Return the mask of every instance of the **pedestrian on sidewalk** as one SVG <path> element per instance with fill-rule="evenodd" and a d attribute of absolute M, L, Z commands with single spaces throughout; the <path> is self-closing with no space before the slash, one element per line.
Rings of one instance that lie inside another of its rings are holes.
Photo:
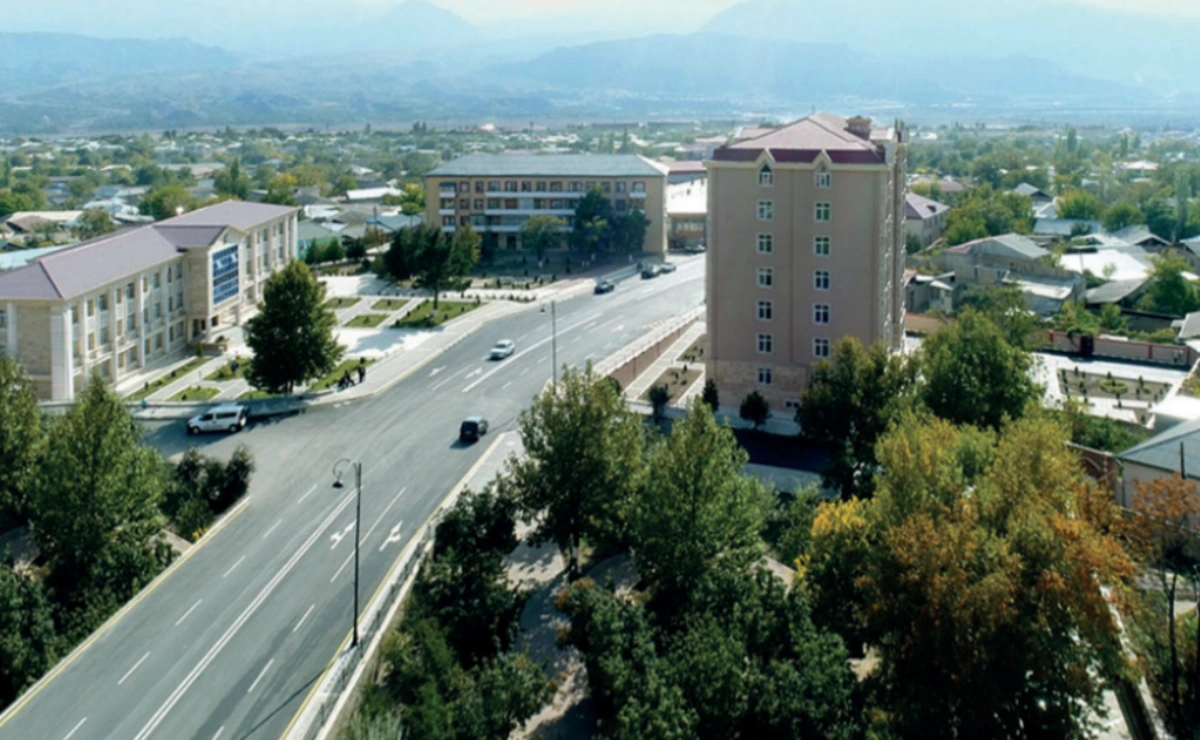
<path fill-rule="evenodd" d="M 360 358 L 360 362 L 357 368 L 358 379 L 358 383 L 360 384 L 364 383 L 366 372 L 365 358 Z"/>

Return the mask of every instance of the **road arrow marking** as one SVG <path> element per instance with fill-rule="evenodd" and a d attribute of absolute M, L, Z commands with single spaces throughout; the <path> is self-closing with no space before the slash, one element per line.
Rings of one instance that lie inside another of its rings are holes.
<path fill-rule="evenodd" d="M 342 531 L 331 534 L 330 538 L 332 542 L 331 550 L 337 547 L 337 546 L 349 533 L 354 527 L 354 523 L 352 522 L 347 525 Z"/>
<path fill-rule="evenodd" d="M 442 367 L 433 368 L 430 373 L 429 377 L 434 377 L 447 368 L 444 366 L 440 366 Z"/>
<path fill-rule="evenodd" d="M 378 550 L 381 552 L 390 544 L 394 542 L 401 542 L 400 532 L 403 521 L 402 519 L 400 522 L 391 529 L 387 538 Z"/>

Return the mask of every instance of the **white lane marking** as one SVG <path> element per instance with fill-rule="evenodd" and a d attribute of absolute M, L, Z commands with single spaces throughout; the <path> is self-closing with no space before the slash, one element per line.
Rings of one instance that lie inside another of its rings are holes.
<path fill-rule="evenodd" d="M 342 501 L 321 523 L 245 609 L 234 622 L 189 673 L 142 728 L 133 740 L 146 740 L 199 677 L 260 607 L 281 582 L 295 567 L 298 562 L 315 544 L 324 532 L 354 500 L 353 494 L 348 494 Z"/>
<path fill-rule="evenodd" d="M 550 359 L 549 355 L 542 357 L 536 361 L 536 364 L 540 364 Z"/>
<path fill-rule="evenodd" d="M 613 331 L 611 332 L 615 333 L 623 331 L 626 327 L 626 325 L 624 324 L 620 324 L 611 330 Z"/>
<path fill-rule="evenodd" d="M 331 534 L 330 538 L 332 542 L 330 549 L 334 549 L 349 533 L 355 526 L 354 522 L 350 522 L 342 531 Z"/>
<path fill-rule="evenodd" d="M 477 368 L 477 369 L 467 374 L 464 379 L 469 379 L 483 374 L 484 372 L 483 368 Z"/>
<path fill-rule="evenodd" d="M 203 599 L 198 599 L 180 618 L 176 621 L 175 626 L 179 627 L 181 623 L 199 606 Z"/>
<path fill-rule="evenodd" d="M 315 608 L 315 603 L 307 609 L 295 626 L 292 631 L 293 634 L 297 632 L 308 617 Z"/>
<path fill-rule="evenodd" d="M 118 685 L 122 685 L 143 662 L 152 654 L 148 651 L 126 672 L 118 682 Z"/>
<path fill-rule="evenodd" d="M 463 389 L 462 393 L 467 393 L 488 379 L 493 375 L 506 367 L 510 366 L 518 359 L 551 342 L 554 337 L 546 337 L 523 350 L 511 356 L 509 361 L 501 364 L 484 374 Z M 558 331 L 560 338 L 569 332 L 601 317 L 603 313 L 597 313 L 584 318 L 578 322 Z M 539 364 L 549 357 L 538 360 Z"/>
<path fill-rule="evenodd" d="M 530 372 L 530 368 L 526 367 L 521 371 L 519 375 L 522 377 L 524 376 Z"/>
<path fill-rule="evenodd" d="M 403 521 L 402 519 L 398 524 L 393 527 L 387 538 L 380 547 L 379 550 L 381 552 L 390 544 L 394 542 L 401 542 L 400 532 Z"/>
<path fill-rule="evenodd" d="M 224 578 L 231 574 L 245 559 L 247 557 L 243 554 L 221 577 Z"/>
<path fill-rule="evenodd" d="M 75 725 L 73 729 L 64 736 L 63 740 L 70 740 L 82 726 L 86 721 L 87 717 L 84 717 Z"/>
<path fill-rule="evenodd" d="M 263 668 L 247 691 L 247 694 L 252 693 L 262 679 L 273 663 L 273 659 L 271 659 Z"/>
<path fill-rule="evenodd" d="M 513 383 L 513 381 L 509 381 L 502 386 L 502 390 L 507 390 Z"/>
<path fill-rule="evenodd" d="M 351 551 L 341 565 L 333 575 L 330 580 L 330 583 L 335 582 L 342 572 L 350 563 L 354 556 L 354 552 Z"/>
<path fill-rule="evenodd" d="M 598 325 L 600 323 L 597 321 L 593 321 L 583 327 L 584 331 L 592 328 Z"/>
<path fill-rule="evenodd" d="M 297 503 L 301 503 L 310 495 L 316 490 L 317 486 L 315 485 L 307 491 L 301 498 L 297 500 Z"/>
<path fill-rule="evenodd" d="M 263 539 L 265 539 L 282 523 L 282 519 L 275 522 L 262 536 Z"/>
<path fill-rule="evenodd" d="M 390 509 L 406 491 L 406 487 L 403 487 L 396 495 L 393 499 L 379 516 L 375 522 L 360 539 L 359 542 L 360 546 L 366 541 L 380 523 Z"/>
<path fill-rule="evenodd" d="M 432 386 L 431 390 L 437 390 L 448 383 L 452 381 L 458 375 L 463 371 L 459 370 L 447 376 L 442 380 Z"/>
<path fill-rule="evenodd" d="M 225 726 L 221 726 L 213 737 L 212 740 L 218 740 L 223 732 Z"/>
<path fill-rule="evenodd" d="M 445 366 L 441 366 L 432 369 L 428 377 L 434 377 L 447 368 Z"/>

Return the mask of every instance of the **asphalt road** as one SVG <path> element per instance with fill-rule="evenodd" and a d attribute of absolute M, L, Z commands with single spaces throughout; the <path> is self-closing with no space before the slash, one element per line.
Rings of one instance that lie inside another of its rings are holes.
<path fill-rule="evenodd" d="M 0 740 L 162 739 L 233 740 L 279 737 L 349 632 L 352 612 L 354 488 L 333 489 L 331 468 L 338 458 L 357 455 L 364 462 L 361 551 L 362 600 L 365 605 L 413 533 L 484 452 L 492 435 L 515 427 L 516 418 L 551 377 L 550 315 L 533 309 L 488 325 L 388 391 L 368 401 L 312 409 L 304 414 L 253 425 L 239 435 L 187 438 L 182 422 L 148 426 L 148 438 L 168 455 L 197 443 L 205 453 L 225 457 L 239 444 L 248 445 L 258 463 L 249 505 L 155 588 L 140 595 L 132 609 L 39 690 L 19 701 L 0 726 Z M 557 305 L 558 363 L 577 365 L 612 354 L 653 327 L 702 303 L 703 259 L 654 280 L 625 280 L 611 295 L 578 297 Z M 460 419 L 478 414 L 491 420 L 491 434 L 475 446 L 456 442 Z M 502 337 L 516 340 L 517 353 L 502 362 L 488 362 L 488 349 Z"/>

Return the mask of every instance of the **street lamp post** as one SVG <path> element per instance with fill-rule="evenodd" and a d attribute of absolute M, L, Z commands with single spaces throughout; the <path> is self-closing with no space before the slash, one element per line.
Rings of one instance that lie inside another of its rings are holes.
<path fill-rule="evenodd" d="M 552 350 L 553 378 L 555 390 L 557 388 L 557 371 L 558 367 L 557 363 L 556 340 L 557 335 L 556 328 L 556 305 L 554 301 L 551 302 L 552 336 Z"/>
<path fill-rule="evenodd" d="M 335 463 L 333 470 L 335 478 L 333 486 L 337 490 L 343 488 L 342 475 L 346 464 L 353 466 L 355 473 L 356 505 L 355 509 L 354 556 L 353 611 L 352 620 L 352 639 L 351 648 L 357 648 L 359 640 L 358 620 L 359 612 L 359 557 L 362 480 L 362 465 L 361 460 L 351 460 L 347 458 L 342 458 Z"/>

